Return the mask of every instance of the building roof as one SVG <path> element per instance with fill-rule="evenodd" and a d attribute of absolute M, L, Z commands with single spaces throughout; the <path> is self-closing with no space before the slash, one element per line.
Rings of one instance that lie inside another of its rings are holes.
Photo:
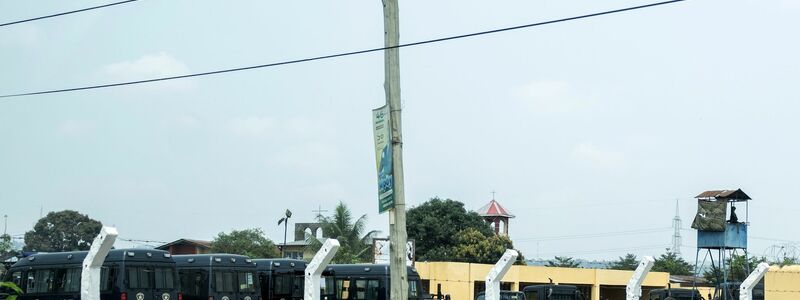
<path fill-rule="evenodd" d="M 737 201 L 746 201 L 752 199 L 740 189 L 734 190 L 711 190 L 703 192 L 695 197 L 696 198 L 702 200 L 714 200 Z"/>
<path fill-rule="evenodd" d="M 496 216 L 512 218 L 516 217 L 499 204 L 496 200 L 492 199 L 490 202 L 479 209 L 477 211 L 478 214 L 485 217 L 492 216 Z"/>
<path fill-rule="evenodd" d="M 154 249 L 164 250 L 168 250 L 170 246 L 172 246 L 178 244 L 187 244 L 206 248 L 210 248 L 211 247 L 211 243 L 212 242 L 208 241 L 189 239 L 178 239 L 178 240 L 159 246 Z"/>

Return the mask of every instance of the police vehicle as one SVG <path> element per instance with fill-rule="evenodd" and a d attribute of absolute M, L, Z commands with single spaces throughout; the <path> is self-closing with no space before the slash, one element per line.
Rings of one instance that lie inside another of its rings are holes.
<path fill-rule="evenodd" d="M 390 283 L 389 266 L 380 264 L 349 264 L 347 265 L 331 265 L 327 267 L 323 273 L 323 279 L 321 283 L 321 298 L 324 300 L 389 300 Z M 408 299 L 420 300 L 424 299 L 425 293 L 422 287 L 420 277 L 416 270 L 412 267 L 408 267 L 407 271 L 408 277 Z"/>
<path fill-rule="evenodd" d="M 250 258 L 246 256 L 230 254 L 199 254 L 195 255 L 173 255 L 180 276 L 181 290 L 185 299 L 180 300 L 261 300 L 260 289 L 256 279 L 256 266 Z"/>
<path fill-rule="evenodd" d="M 262 298 L 266 300 L 296 300 L 303 299 L 304 287 L 304 271 L 306 267 L 306 263 L 302 260 L 288 259 L 256 259 L 252 261 L 256 264 L 257 275 Z"/>
<path fill-rule="evenodd" d="M 527 300 L 583 300 L 584 298 L 582 294 L 575 285 L 563 285 L 547 284 L 545 285 L 539 285 L 527 286 L 523 288 L 523 292 L 525 295 Z"/>

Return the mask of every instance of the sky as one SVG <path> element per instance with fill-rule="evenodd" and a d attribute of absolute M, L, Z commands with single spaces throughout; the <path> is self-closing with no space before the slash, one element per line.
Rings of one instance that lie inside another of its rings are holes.
<path fill-rule="evenodd" d="M 704 190 L 741 188 L 754 199 L 749 205 L 750 253 L 768 255 L 781 243 L 800 240 L 794 220 L 800 212 L 791 194 L 800 168 L 800 127 L 797 85 L 800 80 L 800 0 L 691 0 L 661 7 L 403 49 L 400 53 L 406 201 L 411 208 L 433 197 L 456 199 L 475 211 L 493 197 L 514 214 L 509 236 L 528 259 L 566 255 L 587 259 L 613 259 L 627 253 L 658 256 L 670 245 L 677 202 L 683 223 L 683 255 L 693 262 L 696 236 L 690 225 L 697 207 L 693 197 Z M 8 216 L 8 233 L 17 236 L 31 229 L 42 212 L 75 209 L 119 230 L 121 239 L 169 242 L 180 238 L 208 239 L 233 229 L 262 228 L 273 241 L 283 240 L 283 228 L 276 223 L 286 209 L 293 211 L 292 223 L 313 221 L 316 209 L 331 211 L 340 200 L 368 220 L 368 228 L 388 232 L 388 215 L 378 213 L 371 110 L 385 104 L 382 52 L 364 55 L 159 83 L 0 100 L 0 214 Z M 256 1 L 144 0 L 108 8 L 0 28 L 0 95 L 117 82 L 262 64 L 383 46 L 383 19 L 380 1 Z M 649 3 L 645 1 L 441 1 L 400 2 L 400 40 L 404 43 L 543 21 Z M 0 1 L 0 23 L 107 3 L 102 1 L 46 1 Z M 142 244 L 120 241 L 122 247 Z"/>

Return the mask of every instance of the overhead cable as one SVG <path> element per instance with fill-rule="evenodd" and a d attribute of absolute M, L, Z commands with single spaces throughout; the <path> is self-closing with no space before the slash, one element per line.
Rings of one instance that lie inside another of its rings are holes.
<path fill-rule="evenodd" d="M 553 20 L 522 25 L 453 36 L 433 39 L 409 43 L 386 47 L 382 47 L 313 57 L 272 63 L 232 68 L 189 74 L 115 83 L 85 86 L 39 91 L 0 95 L 0 98 L 6 98 L 39 95 L 105 88 L 180 79 L 257 69 L 322 60 L 368 53 L 373 52 L 416 46 L 472 37 L 522 29 L 527 28 L 606 15 L 665 5 L 680 2 L 688 0 L 671 0 L 660 2 L 612 10 Z"/>
<path fill-rule="evenodd" d="M 113 6 L 127 3 L 137 1 L 139 0 L 127 0 L 125 1 L 121 1 L 102 5 L 91 7 L 70 11 L 64 12 L 43 16 L 32 18 L 15 21 L 0 24 L 0 27 L 18 24 L 28 22 L 50 18 L 72 14 L 82 12 Z"/>

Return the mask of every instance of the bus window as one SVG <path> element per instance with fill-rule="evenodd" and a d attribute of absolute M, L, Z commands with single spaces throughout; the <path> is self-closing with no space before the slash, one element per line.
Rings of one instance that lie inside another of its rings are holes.
<path fill-rule="evenodd" d="M 116 267 L 105 267 L 105 266 L 101 268 L 100 291 L 104 292 L 111 291 L 114 286 L 114 281 L 116 277 Z M 76 269 L 78 273 L 77 281 L 80 286 L 80 275 L 81 269 Z"/>
<path fill-rule="evenodd" d="M 418 282 L 416 281 L 408 281 L 409 289 L 408 296 L 409 298 L 414 299 L 418 298 L 418 288 L 417 286 Z"/>
<path fill-rule="evenodd" d="M 324 277 L 320 279 L 321 297 L 323 299 L 332 299 L 335 294 L 334 289 L 334 279 L 330 277 Z"/>
<path fill-rule="evenodd" d="M 155 289 L 173 289 L 175 285 L 174 284 L 175 279 L 174 278 L 174 273 L 173 269 L 169 268 L 154 268 Z"/>
<path fill-rule="evenodd" d="M 234 292 L 234 273 L 229 271 L 221 271 L 214 273 L 215 287 L 216 292 Z"/>
<path fill-rule="evenodd" d="M 347 279 L 336 279 L 336 289 L 337 295 L 336 299 L 340 300 L 349 299 L 350 291 L 350 281 Z"/>
<path fill-rule="evenodd" d="M 45 293 L 52 290 L 53 278 L 53 271 L 46 269 L 40 269 L 36 270 L 32 270 L 28 271 L 27 286 L 26 293 Z"/>
<path fill-rule="evenodd" d="M 71 268 L 69 269 L 61 269 L 56 272 L 56 276 L 58 284 L 58 288 L 57 291 L 64 292 L 78 292 L 80 289 L 80 283 L 81 269 L 75 268 Z"/>
<path fill-rule="evenodd" d="M 254 278 L 253 273 L 249 272 L 238 272 L 238 277 L 239 291 L 242 292 L 255 292 Z"/>
<path fill-rule="evenodd" d="M 273 288 L 274 286 L 273 293 L 276 295 L 287 295 L 291 294 L 292 286 L 292 276 L 287 274 L 280 275 L 273 275 Z"/>
<path fill-rule="evenodd" d="M 293 289 L 292 296 L 295 298 L 303 298 L 304 288 L 304 278 L 305 277 L 296 275 L 294 276 L 293 277 L 293 285 L 292 283 Z"/>
<path fill-rule="evenodd" d="M 533 300 L 538 300 L 538 291 L 534 290 L 530 291 L 525 291 L 526 299 Z"/>
<path fill-rule="evenodd" d="M 20 287 L 22 284 L 22 275 L 21 271 L 17 271 L 11 274 L 11 281 L 18 287 Z"/>
<path fill-rule="evenodd" d="M 151 283 L 152 271 L 147 268 L 143 267 L 127 267 L 128 277 L 128 288 L 133 289 L 147 289 L 151 288 Z"/>

